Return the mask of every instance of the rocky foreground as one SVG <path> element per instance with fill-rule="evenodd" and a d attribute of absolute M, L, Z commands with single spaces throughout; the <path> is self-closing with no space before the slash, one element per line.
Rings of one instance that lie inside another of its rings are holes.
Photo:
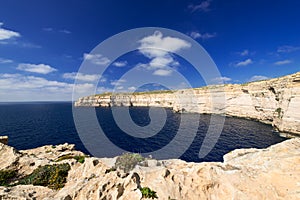
<path fill-rule="evenodd" d="M 83 160 L 79 160 L 85 155 L 81 152 L 74 150 L 74 145 L 67 144 L 55 146 L 45 146 L 35 149 L 19 151 L 9 146 L 0 143 L 0 172 L 10 170 L 18 173 L 11 179 L 12 183 L 16 183 L 16 177 L 20 179 L 29 175 L 42 166 L 65 164 L 71 166 L 66 176 L 65 183 L 61 189 L 55 189 L 44 186 L 22 184 L 12 184 L 8 186 L 0 186 L 0 199 L 59 199 L 63 200 L 80 199 L 123 199 L 134 200 L 144 199 L 141 188 L 149 188 L 158 198 L 163 200 L 177 199 L 191 200 L 206 199 L 226 200 L 231 199 L 239 200 L 244 199 L 254 200 L 271 199 L 293 200 L 300 199 L 300 138 L 293 138 L 265 149 L 241 149 L 232 151 L 224 156 L 224 162 L 200 163 L 189 163 L 179 160 L 171 160 L 157 161 L 152 159 L 144 160 L 142 166 L 138 165 L 132 170 L 125 172 L 119 168 L 115 169 L 116 158 L 103 158 L 87 157 Z M 46 176 L 44 171 L 40 177 Z M 63 174 L 57 172 L 58 176 Z"/>

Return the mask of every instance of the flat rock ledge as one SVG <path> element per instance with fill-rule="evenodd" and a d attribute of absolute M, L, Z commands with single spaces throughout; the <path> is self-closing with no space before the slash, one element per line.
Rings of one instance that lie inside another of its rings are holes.
<path fill-rule="evenodd" d="M 138 200 L 143 199 L 139 187 L 148 187 L 157 193 L 158 199 L 167 200 L 174 199 L 195 200 L 199 199 L 220 200 L 249 200 L 275 199 L 280 200 L 300 200 L 300 138 L 293 138 L 265 149 L 240 149 L 232 151 L 224 156 L 224 162 L 196 163 L 191 163 L 176 159 L 158 161 L 152 160 L 147 167 L 137 166 L 128 173 L 118 170 L 109 172 L 116 158 L 97 158 L 93 157 L 85 158 L 84 164 L 72 159 L 60 161 L 69 163 L 71 167 L 67 178 L 67 182 L 61 190 L 53 190 L 46 187 L 29 185 L 21 185 L 10 187 L 0 187 L 0 199 L 57 199 L 61 200 L 90 199 L 103 199 Z M 0 143 L 0 170 L 11 169 L 18 170 L 18 174 L 26 176 L 39 166 L 50 164 L 57 164 L 57 159 L 64 155 L 84 155 L 81 152 L 74 150 L 74 145 L 66 144 L 55 146 L 45 146 L 29 150 L 18 151 L 12 147 Z"/>

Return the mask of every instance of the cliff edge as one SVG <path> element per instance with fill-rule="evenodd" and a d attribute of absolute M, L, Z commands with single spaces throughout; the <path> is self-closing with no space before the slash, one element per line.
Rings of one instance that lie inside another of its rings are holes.
<path fill-rule="evenodd" d="M 59 199 L 63 200 L 98 199 L 105 199 L 136 200 L 147 199 L 145 194 L 164 200 L 174 199 L 179 200 L 193 200 L 197 199 L 224 200 L 232 199 L 249 200 L 273 199 L 280 200 L 300 200 L 300 138 L 293 138 L 265 149 L 241 149 L 232 151 L 224 156 L 224 162 L 198 163 L 189 163 L 179 160 L 146 160 L 147 164 L 137 166 L 128 172 L 112 168 L 118 158 L 104 158 L 86 157 L 85 160 L 76 159 L 85 155 L 75 150 L 73 145 L 44 146 L 39 148 L 29 150 L 19 151 L 9 146 L 0 143 L 0 184 L 6 183 L 2 172 L 9 170 L 16 171 L 14 176 L 20 179 L 24 177 L 30 177 L 26 180 L 32 181 L 38 177 L 41 182 L 34 182 L 34 185 L 24 182 L 19 185 L 14 182 L 9 186 L 0 186 L 0 199 Z M 67 174 L 55 168 L 53 177 L 48 175 L 47 170 L 54 166 L 62 165 L 69 166 Z M 52 177 L 47 184 L 54 185 L 53 179 L 62 181 L 65 174 L 65 180 L 60 189 L 49 188 L 45 182 L 47 178 Z M 35 171 L 43 166 L 42 171 Z M 35 176 L 29 175 L 36 172 Z"/>
<path fill-rule="evenodd" d="M 178 90 L 176 91 L 163 91 L 147 92 L 127 94 L 126 93 L 112 94 L 107 93 L 80 98 L 79 100 L 75 102 L 75 106 L 92 106 L 96 107 L 119 106 L 151 106 L 171 108 L 176 112 L 191 112 L 211 114 L 224 114 L 229 116 L 233 116 L 254 119 L 267 124 L 272 124 L 278 131 L 300 135 L 300 72 L 286 76 L 262 81 L 240 84 L 214 85 L 199 88 Z"/>

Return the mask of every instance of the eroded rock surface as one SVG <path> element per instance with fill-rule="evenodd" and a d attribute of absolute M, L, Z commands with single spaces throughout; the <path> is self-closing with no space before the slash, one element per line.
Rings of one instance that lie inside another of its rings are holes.
<path fill-rule="evenodd" d="M 194 200 L 199 199 L 223 200 L 234 199 L 240 200 L 247 199 L 251 200 L 272 199 L 286 199 L 293 200 L 300 199 L 300 138 L 294 138 L 272 146 L 266 149 L 245 149 L 235 150 L 225 155 L 223 163 L 216 162 L 206 163 L 188 163 L 178 159 L 158 161 L 150 160 L 148 166 L 136 166 L 130 173 L 125 173 L 120 170 L 110 170 L 116 158 L 107 158 L 103 159 L 91 157 L 85 159 L 85 163 L 80 163 L 73 159 L 68 159 L 56 162 L 61 156 L 68 155 L 83 155 L 82 153 L 75 150 L 73 145 L 64 144 L 54 147 L 50 146 L 46 146 L 30 150 L 18 151 L 13 148 L 0 143 L 0 170 L 7 169 L 17 169 L 21 176 L 31 172 L 40 165 L 52 164 L 56 164 L 60 162 L 66 162 L 70 164 L 71 168 L 67 178 L 67 182 L 63 188 L 59 190 L 52 190 L 46 187 L 27 185 L 21 185 L 10 187 L 0 187 L 0 199 L 59 199 L 63 200 L 80 199 L 104 199 L 139 200 L 143 198 L 139 188 L 144 187 L 148 187 L 157 192 L 158 199 Z"/>

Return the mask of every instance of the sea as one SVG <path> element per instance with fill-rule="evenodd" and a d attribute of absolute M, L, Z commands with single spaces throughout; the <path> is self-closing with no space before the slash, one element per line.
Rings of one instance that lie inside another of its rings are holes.
<path fill-rule="evenodd" d="M 176 113 L 169 109 L 165 109 L 167 119 L 162 129 L 155 135 L 150 138 L 138 138 L 128 134 L 121 129 L 114 120 L 112 112 L 112 108 L 74 108 L 84 110 L 91 109 L 95 110 L 98 122 L 106 136 L 112 143 L 125 151 L 140 153 L 150 153 L 166 146 L 176 135 L 180 126 L 182 116 L 183 114 L 185 119 L 191 120 L 195 119 L 195 115 L 199 116 L 199 124 L 194 135 L 189 132 L 189 129 L 184 129 L 185 138 L 191 142 L 186 150 L 180 153 L 180 159 L 190 162 L 208 162 L 223 161 L 223 156 L 227 153 L 235 149 L 246 148 L 265 148 L 271 145 L 284 141 L 286 138 L 280 137 L 278 133 L 274 132 L 272 126 L 255 121 L 246 119 L 231 117 L 226 117 L 220 136 L 211 151 L 204 157 L 199 158 L 199 152 L 210 124 L 211 115 L 203 115 L 189 113 L 182 114 Z M 76 149 L 82 151 L 87 154 L 93 155 L 82 141 L 74 122 L 72 111 L 72 102 L 25 102 L 23 103 L 0 103 L 0 135 L 5 135 L 9 136 L 9 144 L 19 150 L 29 149 L 39 147 L 45 145 L 56 145 L 66 143 L 75 144 Z M 129 107 L 130 115 L 135 124 L 142 127 L 148 125 L 151 121 L 148 107 Z M 172 147 L 171 151 L 176 152 L 185 141 Z M 111 157 L 115 155 L 115 151 L 110 153 L 104 157 Z M 169 159 L 177 158 L 170 155 Z"/>

